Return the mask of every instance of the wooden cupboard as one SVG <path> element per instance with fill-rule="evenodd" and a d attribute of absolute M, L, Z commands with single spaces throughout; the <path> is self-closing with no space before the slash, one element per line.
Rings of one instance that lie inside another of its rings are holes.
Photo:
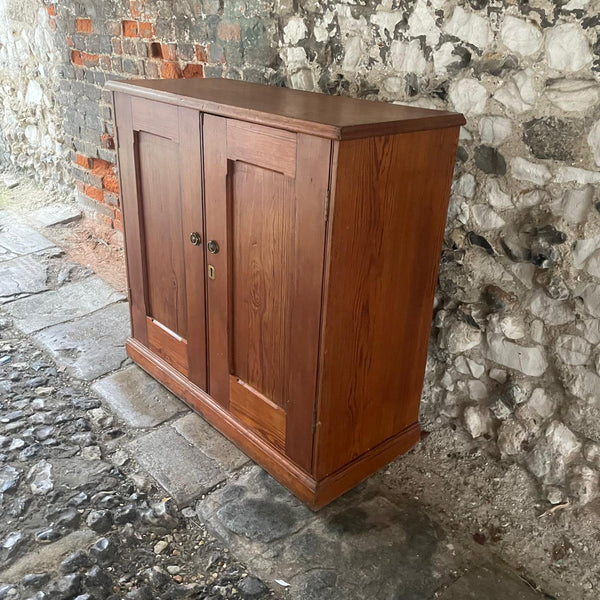
<path fill-rule="evenodd" d="M 229 80 L 113 81 L 128 276 L 132 331 L 126 347 L 132 359 L 201 414 L 306 503 L 317 510 L 415 444 L 419 438 L 418 414 L 440 253 L 459 130 L 465 119 L 459 114 L 320 95 Z"/>

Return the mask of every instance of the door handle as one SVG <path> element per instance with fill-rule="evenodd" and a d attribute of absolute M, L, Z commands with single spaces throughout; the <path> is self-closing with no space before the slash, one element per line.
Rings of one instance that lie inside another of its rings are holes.
<path fill-rule="evenodd" d="M 193 245 L 197 246 L 201 245 L 202 241 L 201 235 L 197 232 L 192 232 L 190 235 L 190 241 Z"/>
<path fill-rule="evenodd" d="M 212 254 L 216 254 L 220 251 L 219 244 L 214 240 L 210 240 L 207 245 L 207 247 L 208 251 Z"/>

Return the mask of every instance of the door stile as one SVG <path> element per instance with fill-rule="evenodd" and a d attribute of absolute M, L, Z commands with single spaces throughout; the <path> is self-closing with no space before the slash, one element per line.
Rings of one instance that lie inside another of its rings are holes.
<path fill-rule="evenodd" d="M 116 92 L 114 98 L 119 136 L 119 165 L 123 219 L 127 224 L 125 230 L 125 253 L 127 265 L 130 311 L 132 326 L 132 336 L 147 346 L 148 340 L 146 317 L 148 310 L 147 283 L 144 252 L 143 214 L 141 198 L 139 194 L 138 146 L 136 133 L 133 127 L 133 119 L 131 101 L 131 97 Z"/>
<path fill-rule="evenodd" d="M 291 287 L 289 323 L 291 355 L 287 357 L 287 389 L 286 454 L 309 473 L 312 467 L 314 421 L 317 386 L 319 343 L 320 337 L 326 231 L 326 225 L 324 212 L 329 186 L 329 170 L 322 167 L 330 164 L 331 142 L 327 139 L 298 133 L 297 140 L 297 175 L 294 181 L 295 210 L 293 256 L 291 260 L 291 269 L 295 275 L 294 283 Z"/>
<path fill-rule="evenodd" d="M 208 354 L 208 382 L 209 392 L 213 399 L 226 408 L 229 406 L 230 324 L 230 253 L 228 236 L 230 212 L 228 208 L 229 186 L 227 148 L 227 119 L 205 114 L 203 128 L 204 152 L 206 236 L 207 245 L 211 240 L 217 243 L 219 248 L 217 253 L 207 253 L 207 292 Z"/>
<path fill-rule="evenodd" d="M 202 389 L 207 390 L 206 312 L 205 267 L 205 251 L 202 166 L 202 124 L 199 112 L 192 109 L 178 107 L 179 132 L 180 180 L 182 223 L 182 242 L 184 250 L 187 322 L 187 347 L 189 379 Z"/>

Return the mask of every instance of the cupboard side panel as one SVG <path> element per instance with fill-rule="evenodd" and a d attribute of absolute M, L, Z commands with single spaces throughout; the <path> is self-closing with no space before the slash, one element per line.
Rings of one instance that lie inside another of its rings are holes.
<path fill-rule="evenodd" d="M 442 242 L 459 128 L 444 129 L 340 142 L 333 209 L 322 347 L 316 453 L 314 472 L 317 479 L 321 479 L 390 437 L 417 422 Z"/>
<path fill-rule="evenodd" d="M 145 267 L 143 253 L 144 242 L 141 227 L 141 207 L 139 202 L 137 177 L 135 165 L 135 148 L 131 101 L 130 97 L 121 93 L 114 93 L 115 118 L 117 127 L 119 150 L 118 154 L 122 211 L 123 213 L 125 248 L 132 332 L 132 336 L 147 346 L 148 340 L 146 323 L 147 305 L 145 290 Z"/>

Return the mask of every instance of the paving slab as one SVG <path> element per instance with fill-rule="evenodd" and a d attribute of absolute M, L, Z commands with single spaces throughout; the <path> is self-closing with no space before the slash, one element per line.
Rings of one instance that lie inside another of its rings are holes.
<path fill-rule="evenodd" d="M 117 415 L 121 418 L 130 426 L 136 428 L 146 428 L 156 426 L 182 413 L 189 411 L 188 407 L 165 388 L 136 365 L 132 365 L 107 376 L 94 384 L 91 388 L 106 401 Z"/>
<path fill-rule="evenodd" d="M 251 462 L 249 458 L 231 442 L 221 434 L 196 413 L 190 412 L 189 414 L 176 420 L 172 424 L 176 431 L 184 437 L 191 443 L 201 449 L 206 455 L 215 460 L 226 470 L 230 472 L 234 471 Z"/>
<path fill-rule="evenodd" d="M 66 367 L 71 374 L 77 378 L 90 380 L 95 379 L 119 368 L 127 358 L 125 347 L 125 343 L 130 331 L 128 306 L 125 302 L 110 305 L 91 314 L 69 322 L 52 326 L 35 334 L 33 338 L 37 343 L 50 353 L 59 365 Z"/>
<path fill-rule="evenodd" d="M 45 292 L 36 296 L 14 301 L 5 309 L 13 318 L 16 326 L 25 333 L 31 333 L 50 326 L 80 317 L 100 309 L 108 305 L 126 299 L 123 294 L 115 290 L 99 277 L 93 276 L 85 279 L 64 285 L 59 289 Z"/>
<path fill-rule="evenodd" d="M 296 600 L 362 600 L 367 597 L 382 600 L 428 600 L 441 586 L 453 583 L 452 573 L 463 566 L 464 558 L 456 555 L 447 543 L 443 532 L 427 515 L 424 509 L 415 502 L 388 497 L 376 484 L 365 483 L 317 513 L 313 513 L 259 467 L 254 467 L 236 480 L 213 492 L 197 504 L 198 516 L 231 548 L 234 553 L 262 578 L 273 582 L 279 578 L 289 583 L 289 597 Z"/>
<path fill-rule="evenodd" d="M 425 507 L 409 497 L 389 489 L 376 475 L 317 513 L 313 513 L 257 465 L 198 502 L 196 508 L 199 518 L 230 548 L 234 555 L 260 577 L 278 587 L 275 579 L 289 583 L 286 597 L 296 600 L 362 600 L 369 598 L 380 600 L 468 600 L 472 598 L 491 600 L 540 600 L 544 598 L 504 565 L 481 566 L 482 560 L 454 540 L 428 515 Z M 455 582 L 457 572 L 467 573 Z"/>
<path fill-rule="evenodd" d="M 28 254 L 53 247 L 53 243 L 34 229 L 28 225 L 17 221 L 9 221 L 0 225 L 0 245 L 11 252 L 20 255 Z"/>
<path fill-rule="evenodd" d="M 460 578 L 439 596 L 439 600 L 541 600 L 548 597 L 539 593 L 524 581 L 513 574 L 497 566 L 479 566 L 472 569 Z"/>
<path fill-rule="evenodd" d="M 126 449 L 138 463 L 144 469 L 162 486 L 179 506 L 186 506 L 225 480 L 227 475 L 219 466 L 216 461 L 210 458 L 180 435 L 169 425 L 164 425 L 150 433 L 127 444 Z"/>
<path fill-rule="evenodd" d="M 27 217 L 36 227 L 47 227 L 60 224 L 65 224 L 79 220 L 82 216 L 82 211 L 72 204 L 62 203 L 54 203 L 40 208 L 28 214 Z"/>
<path fill-rule="evenodd" d="M 0 263 L 0 305 L 11 300 L 31 294 L 38 293 L 49 289 L 47 282 L 47 267 L 38 257 L 32 256 L 23 256 Z"/>

